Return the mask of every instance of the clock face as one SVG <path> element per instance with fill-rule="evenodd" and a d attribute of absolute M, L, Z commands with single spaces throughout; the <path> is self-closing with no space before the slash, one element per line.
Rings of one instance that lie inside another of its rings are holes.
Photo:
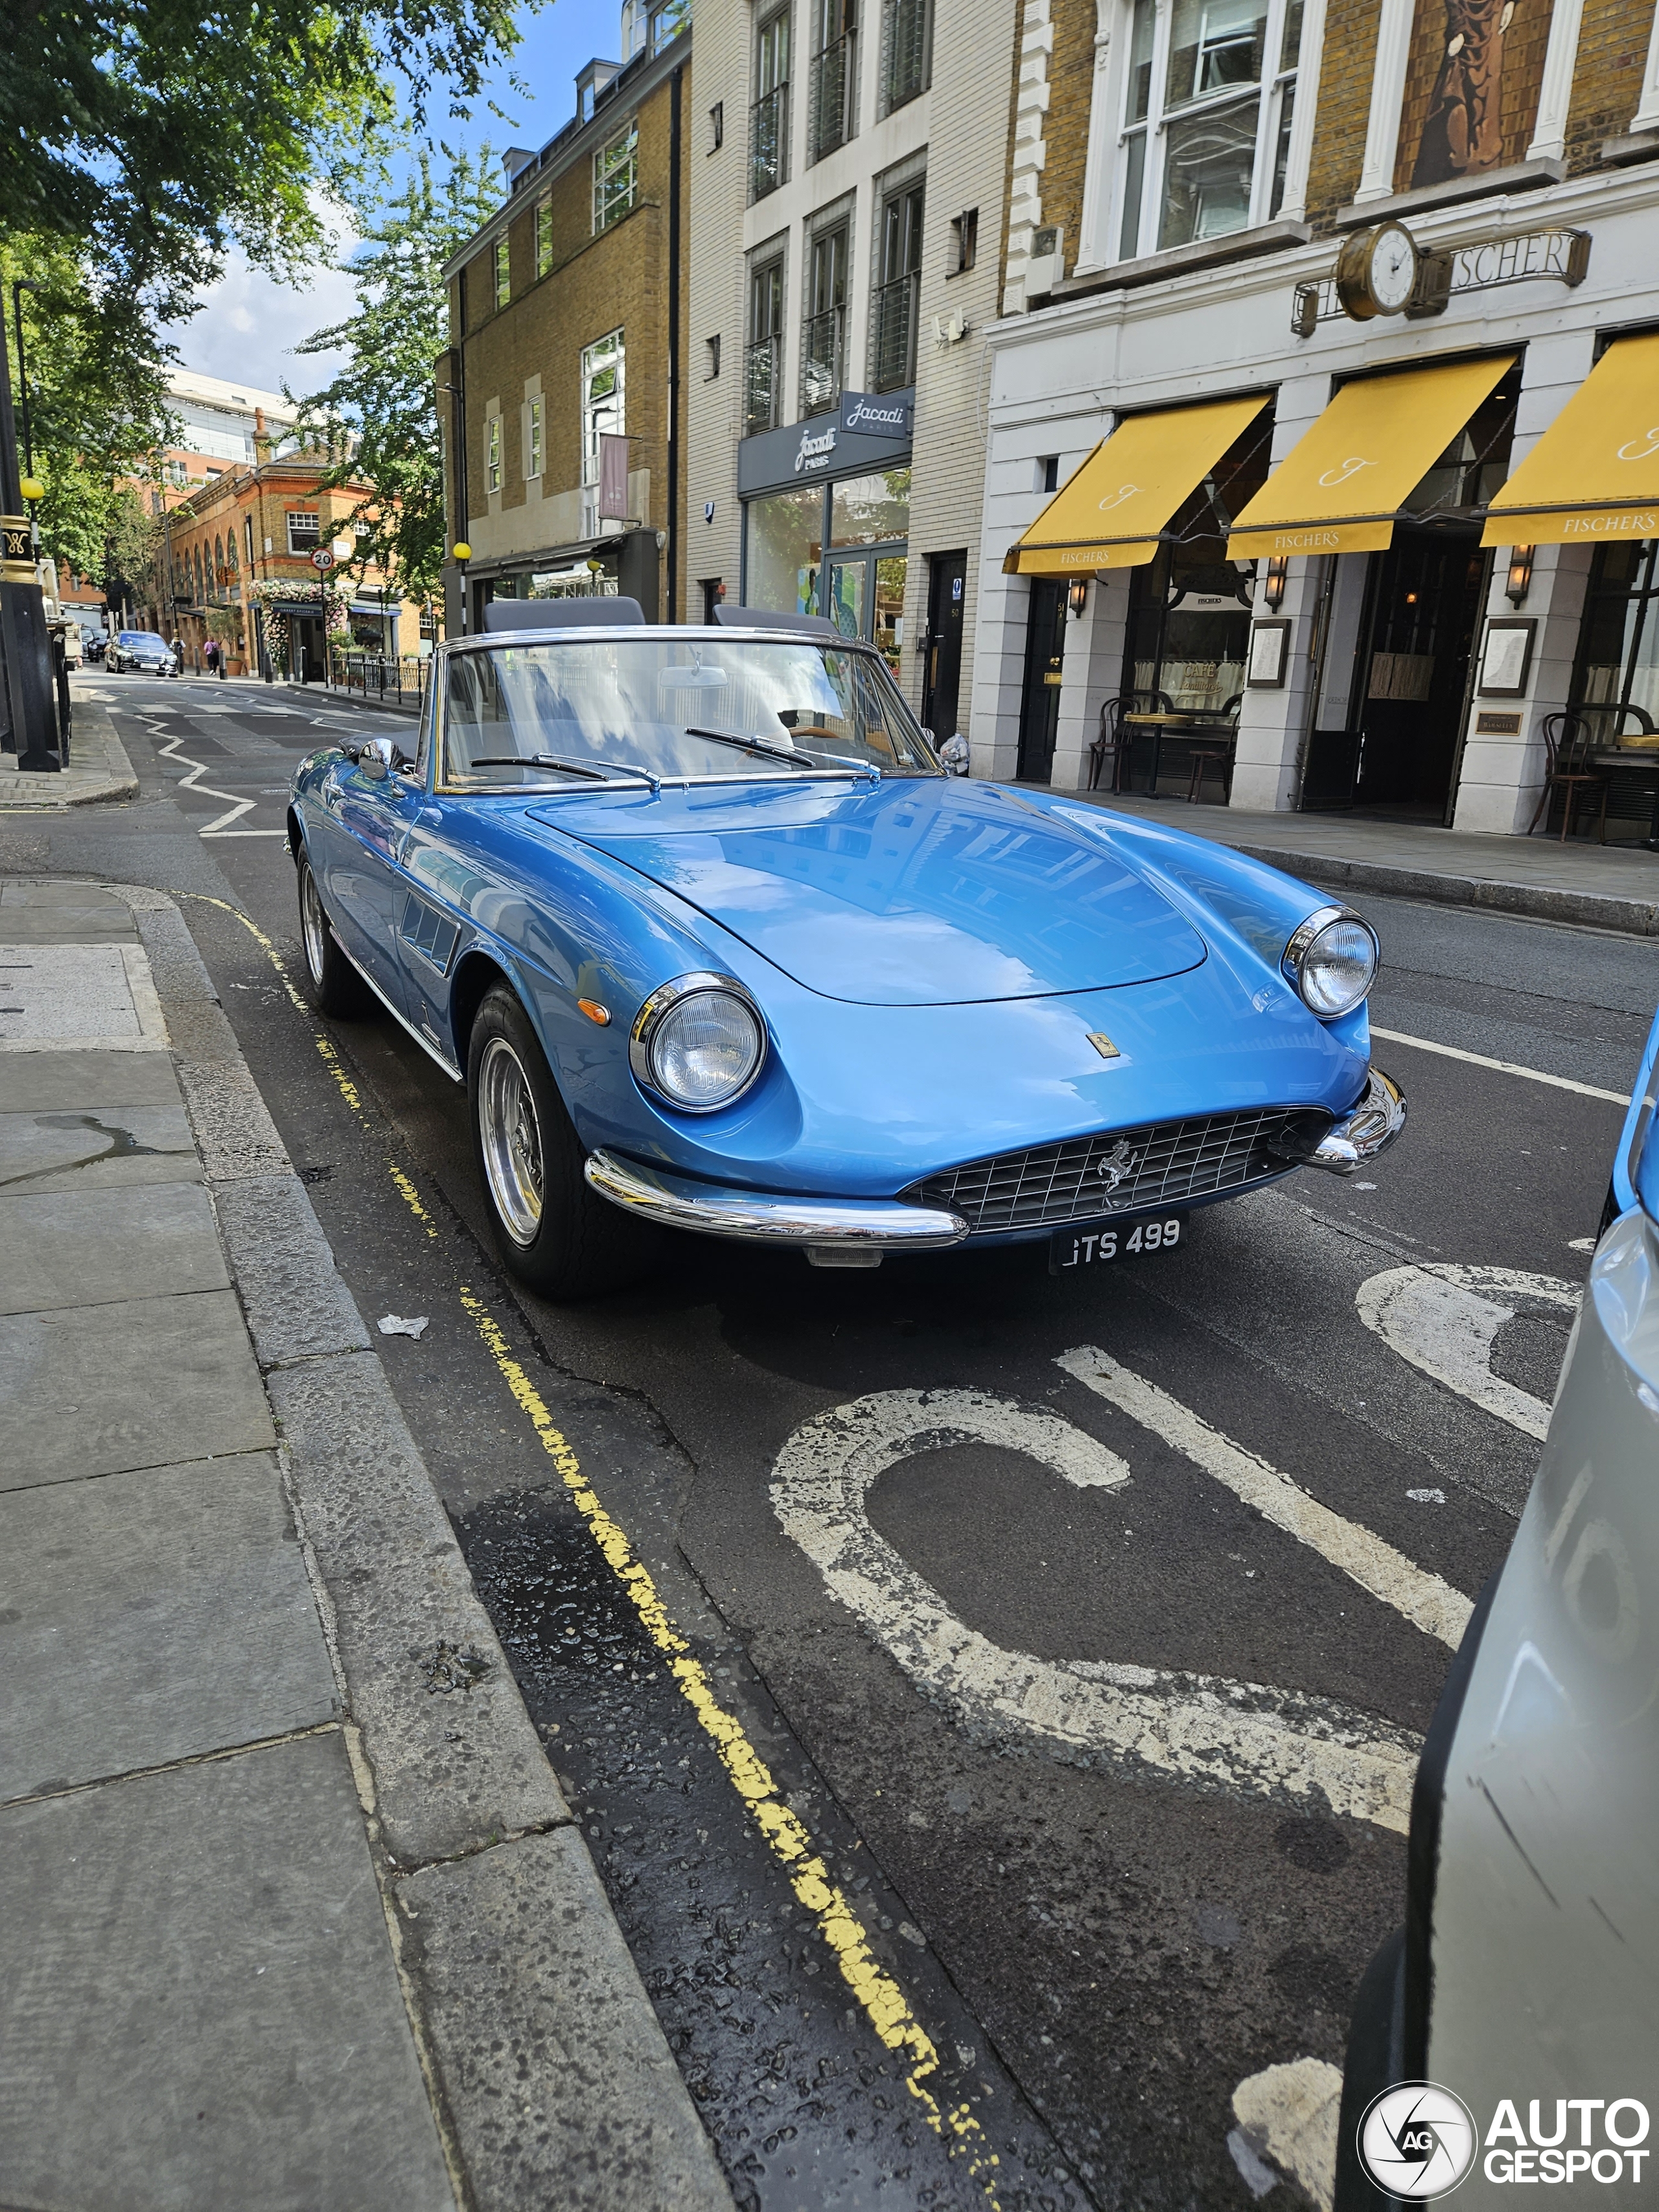
<path fill-rule="evenodd" d="M 1410 234 L 1399 224 L 1384 224 L 1375 233 L 1370 249 L 1368 270 L 1370 290 L 1378 309 L 1384 313 L 1399 313 L 1408 304 L 1418 275 L 1418 252 Z"/>

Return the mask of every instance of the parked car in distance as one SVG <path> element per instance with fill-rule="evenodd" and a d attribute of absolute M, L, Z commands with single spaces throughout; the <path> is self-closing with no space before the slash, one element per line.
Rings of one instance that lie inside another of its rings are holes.
<path fill-rule="evenodd" d="M 157 634 L 123 629 L 111 639 L 105 661 L 111 672 L 138 672 L 171 676 L 178 674 L 177 660 L 167 643 Z"/>
<path fill-rule="evenodd" d="M 1659 2027 L 1659 1019 L 1655 1019 L 1614 1158 L 1610 1206 L 1564 1366 L 1539 1470 L 1504 1564 L 1477 1605 L 1426 1737 L 1412 1804 L 1405 1926 L 1383 1947 L 1362 1982 L 1351 2027 L 1338 2142 L 1337 2212 L 1364 2212 L 1397 2201 L 1368 2176 L 1360 2134 L 1367 2112 L 1393 2084 L 1431 2084 L 1461 2100 L 1473 2118 L 1473 2156 L 1456 2202 L 1483 2203 L 1517 2183 L 1601 2183 L 1610 2204 L 1639 2202 L 1632 2185 L 1650 2180 L 1649 2106 Z"/>
<path fill-rule="evenodd" d="M 1399 1089 L 1371 1067 L 1365 1002 L 1378 957 L 1370 928 L 1314 890 L 1210 842 L 1048 793 L 947 777 L 876 653 L 816 620 L 725 609 L 713 628 L 646 626 L 631 600 L 492 604 L 483 633 L 440 647 L 412 761 L 391 737 L 313 753 L 296 772 L 289 814 L 307 977 L 320 1007 L 345 1011 L 364 981 L 468 1096 L 481 1174 L 507 1264 L 547 1296 L 580 1296 L 642 1265 L 654 1227 L 796 1247 L 816 1266 L 876 1266 L 890 1253 L 1042 1240 L 1058 1272 L 1176 1246 L 1189 1212 L 1312 1164 L 1347 1174 L 1395 1140 L 1406 1115 Z"/>

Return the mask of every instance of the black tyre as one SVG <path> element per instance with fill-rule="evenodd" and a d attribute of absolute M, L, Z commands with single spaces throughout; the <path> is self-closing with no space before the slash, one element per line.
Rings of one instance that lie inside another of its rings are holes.
<path fill-rule="evenodd" d="M 560 1301 L 578 1299 L 620 1286 L 647 1271 L 657 1253 L 656 1234 L 593 1193 L 583 1176 L 584 1154 L 529 1018 L 512 991 L 498 985 L 486 995 L 472 1025 L 468 1054 L 468 1098 L 475 1153 L 499 1249 L 509 1271 L 544 1298 Z"/>
<path fill-rule="evenodd" d="M 309 997 L 318 1011 L 326 1015 L 352 1015 L 364 1012 L 368 998 L 366 988 L 334 938 L 308 859 L 301 850 L 296 866 L 303 969 Z"/>

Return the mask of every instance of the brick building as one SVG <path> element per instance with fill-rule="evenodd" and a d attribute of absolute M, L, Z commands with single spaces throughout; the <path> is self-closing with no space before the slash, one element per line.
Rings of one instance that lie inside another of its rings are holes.
<path fill-rule="evenodd" d="M 699 90 L 691 119 L 691 286 L 686 538 L 691 619 L 718 601 L 821 612 L 879 646 L 919 714 L 942 736 L 963 718 L 973 678 L 974 634 L 963 618 L 977 589 L 984 463 L 985 330 L 996 313 L 1014 0 L 877 0 L 865 11 L 843 0 L 698 0 Z"/>
<path fill-rule="evenodd" d="M 356 541 L 351 516 L 373 493 L 366 483 L 325 489 L 319 482 L 332 465 L 325 456 L 294 451 L 227 469 L 170 509 L 155 580 L 160 593 L 145 615 L 149 627 L 183 641 L 187 665 L 198 667 L 210 635 L 224 644 L 229 673 L 268 673 L 297 682 L 325 681 L 327 647 L 350 648 L 379 656 L 417 656 L 430 646 L 433 626 L 415 603 L 400 600 L 376 566 L 357 570 L 351 551 L 325 572 L 312 559 L 317 550 Z"/>
<path fill-rule="evenodd" d="M 1024 0 L 1009 97 L 1001 317 L 989 333 L 988 434 L 972 738 L 977 771 L 1080 787 L 1106 712 L 1109 771 L 1253 808 L 1346 806 L 1498 833 L 1524 831 L 1542 804 L 1559 827 L 1563 791 L 1547 784 L 1553 744 L 1577 750 L 1612 837 L 1649 838 L 1659 820 L 1659 32 L 1651 0 Z"/>
<path fill-rule="evenodd" d="M 445 574 L 448 628 L 476 628 L 491 597 L 550 597 L 617 589 L 639 599 L 654 620 L 684 611 L 680 554 L 687 270 L 686 200 L 690 164 L 692 38 L 684 0 L 648 9 L 629 3 L 622 20 L 626 61 L 592 61 L 576 80 L 576 114 L 538 153 L 509 152 L 507 202 L 447 264 L 452 344 L 436 364 L 450 544 L 467 543 L 471 558 Z"/>

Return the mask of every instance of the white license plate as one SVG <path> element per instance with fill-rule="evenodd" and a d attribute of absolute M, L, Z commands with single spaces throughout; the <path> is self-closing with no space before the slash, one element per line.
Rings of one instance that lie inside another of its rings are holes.
<path fill-rule="evenodd" d="M 1176 1249 L 1185 1237 L 1188 1217 L 1180 1213 L 1134 1221 L 1056 1231 L 1050 1237 L 1049 1272 L 1054 1274 L 1125 1259 L 1136 1258 Z"/>

